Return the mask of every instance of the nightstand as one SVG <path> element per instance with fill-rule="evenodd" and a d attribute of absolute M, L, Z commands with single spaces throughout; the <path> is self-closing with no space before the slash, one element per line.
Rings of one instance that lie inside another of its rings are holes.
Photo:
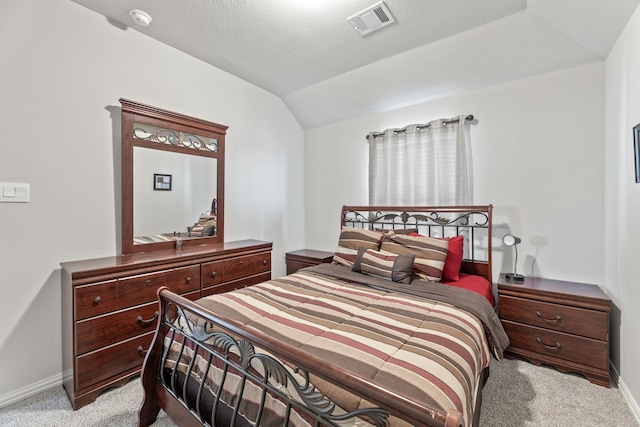
<path fill-rule="evenodd" d="M 334 253 L 322 251 L 306 249 L 299 250 L 286 253 L 285 259 L 286 257 L 287 274 L 292 274 L 302 268 L 323 263 L 329 263 L 332 261 Z"/>
<path fill-rule="evenodd" d="M 563 372 L 573 372 L 581 374 L 594 383 L 608 387 L 610 379 L 609 372 L 609 318 L 612 302 L 598 286 L 587 284 L 531 277 L 525 277 L 524 283 L 509 283 L 502 273 L 498 279 L 499 316 L 511 343 L 504 355 L 508 357 L 520 357 L 533 363 L 550 365 Z"/>

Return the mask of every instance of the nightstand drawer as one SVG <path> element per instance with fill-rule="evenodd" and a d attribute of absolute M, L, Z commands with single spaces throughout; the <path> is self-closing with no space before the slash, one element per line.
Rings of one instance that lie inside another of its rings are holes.
<path fill-rule="evenodd" d="M 501 296 L 499 310 L 501 318 L 553 330 L 601 340 L 607 340 L 608 334 L 608 313 L 563 305 L 543 302 L 509 296 Z"/>
<path fill-rule="evenodd" d="M 286 253 L 285 258 L 286 258 L 287 274 L 292 274 L 303 268 L 309 267 L 323 263 L 332 263 L 334 253 L 308 249 L 302 249 Z"/>
<path fill-rule="evenodd" d="M 589 366 L 606 370 L 608 362 L 608 342 L 596 340 L 536 327 L 503 320 L 504 329 L 509 337 L 511 346 Z"/>

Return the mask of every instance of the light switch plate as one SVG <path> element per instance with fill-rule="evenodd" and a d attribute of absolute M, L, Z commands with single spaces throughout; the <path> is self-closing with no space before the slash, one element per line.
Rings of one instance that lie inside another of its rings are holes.
<path fill-rule="evenodd" d="M 30 183 L 12 183 L 0 182 L 0 203 L 28 203 L 30 200 Z"/>

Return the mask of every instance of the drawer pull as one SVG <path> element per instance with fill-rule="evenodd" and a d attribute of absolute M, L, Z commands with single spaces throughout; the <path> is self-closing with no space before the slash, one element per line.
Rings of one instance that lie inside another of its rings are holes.
<path fill-rule="evenodd" d="M 141 315 L 137 316 L 136 321 L 138 324 L 143 325 L 148 324 L 153 322 L 157 319 L 159 312 L 157 311 L 155 311 L 153 318 L 146 320 L 143 319 Z"/>
<path fill-rule="evenodd" d="M 558 350 L 561 346 L 560 342 L 557 342 L 555 346 L 548 345 L 543 343 L 541 339 L 538 337 L 537 336 L 536 340 L 540 345 L 549 350 Z"/>
<path fill-rule="evenodd" d="M 191 277 L 187 277 L 186 279 L 186 283 L 188 284 L 190 283 L 192 279 Z"/>
<path fill-rule="evenodd" d="M 546 322 L 553 323 L 559 322 L 561 320 L 561 316 L 557 314 L 555 319 L 550 319 L 543 316 L 542 315 L 540 312 L 541 311 L 536 311 L 536 315 L 544 321 Z"/>
<path fill-rule="evenodd" d="M 216 277 L 216 273 L 214 270 L 211 274 L 211 278 L 215 278 Z"/>
<path fill-rule="evenodd" d="M 138 346 L 136 350 L 138 350 L 136 351 L 142 355 L 144 355 L 149 351 L 147 350 L 149 349 L 145 350 L 142 345 Z"/>
<path fill-rule="evenodd" d="M 149 279 L 145 280 L 146 287 L 147 285 L 148 287 L 151 283 L 151 280 Z"/>
<path fill-rule="evenodd" d="M 263 260 L 262 263 L 262 264 L 266 266 L 267 264 L 267 260 Z"/>
<path fill-rule="evenodd" d="M 101 302 L 101 296 L 96 296 L 94 300 L 93 301 L 94 304 L 97 304 Z"/>

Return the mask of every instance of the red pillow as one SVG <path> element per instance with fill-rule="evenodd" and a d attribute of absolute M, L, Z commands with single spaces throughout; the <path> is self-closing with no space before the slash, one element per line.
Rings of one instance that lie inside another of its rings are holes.
<path fill-rule="evenodd" d="M 438 239 L 450 241 L 447 255 L 442 273 L 442 280 L 451 281 L 455 281 L 460 280 L 460 272 L 463 255 L 464 236 L 454 236 L 456 237 L 444 238 L 440 238 Z M 409 236 L 417 236 L 426 237 L 417 233 L 410 233 Z"/>

